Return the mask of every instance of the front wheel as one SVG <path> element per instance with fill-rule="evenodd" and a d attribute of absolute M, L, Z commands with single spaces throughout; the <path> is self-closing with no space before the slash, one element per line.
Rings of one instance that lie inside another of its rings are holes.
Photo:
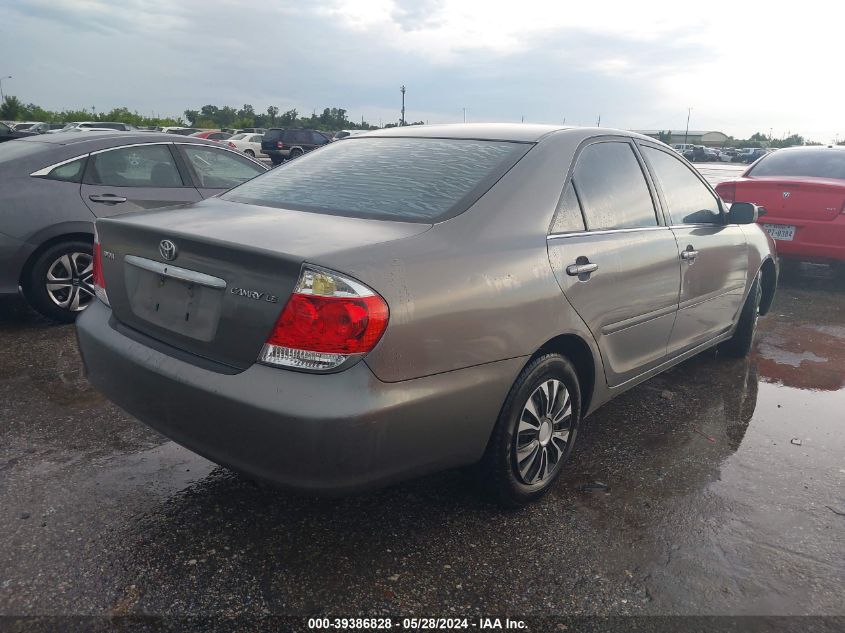
<path fill-rule="evenodd" d="M 737 326 L 733 336 L 722 344 L 719 349 L 728 356 L 742 358 L 748 355 L 752 350 L 759 314 L 759 307 L 762 297 L 762 291 L 759 272 L 754 280 L 741 312 Z"/>
<path fill-rule="evenodd" d="M 25 284 L 25 293 L 32 306 L 42 314 L 54 320 L 67 323 L 74 321 L 77 315 L 89 305 L 94 298 L 93 277 L 93 248 L 91 243 L 77 240 L 56 244 L 44 250 L 35 261 Z"/>
<path fill-rule="evenodd" d="M 581 421 L 581 403 L 579 382 L 574 367 L 566 358 L 557 354 L 546 354 L 534 360 L 523 369 L 510 391 L 493 432 L 480 468 L 484 485 L 498 502 L 507 507 L 518 507 L 538 499 L 548 491 L 557 479 L 572 450 Z"/>

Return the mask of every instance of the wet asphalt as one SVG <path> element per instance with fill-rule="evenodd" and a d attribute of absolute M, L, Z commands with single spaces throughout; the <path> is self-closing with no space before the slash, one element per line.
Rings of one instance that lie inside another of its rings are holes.
<path fill-rule="evenodd" d="M 756 349 L 751 359 L 735 361 L 707 352 L 626 393 L 589 418 L 569 466 L 551 495 L 519 512 L 503 512 L 480 497 L 471 472 L 456 469 L 366 495 L 331 500 L 302 497 L 261 486 L 217 466 L 166 439 L 107 402 L 85 381 L 72 326 L 57 326 L 38 317 L 19 300 L 0 300 L 0 615 L 331 615 L 388 614 L 417 616 L 697 614 L 845 615 L 845 282 L 823 266 L 800 265 L 787 268 L 772 313 L 761 320 Z"/>

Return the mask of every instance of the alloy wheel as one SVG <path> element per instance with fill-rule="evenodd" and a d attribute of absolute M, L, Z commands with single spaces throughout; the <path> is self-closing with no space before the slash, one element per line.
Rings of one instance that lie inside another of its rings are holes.
<path fill-rule="evenodd" d="M 536 388 L 529 397 L 521 413 L 513 446 L 514 471 L 517 476 L 523 483 L 530 485 L 541 483 L 554 475 L 561 464 L 569 442 L 572 417 L 572 401 L 566 386 L 558 379 L 548 379 Z"/>
<path fill-rule="evenodd" d="M 90 303 L 94 296 L 93 279 L 93 258 L 91 254 L 83 252 L 71 252 L 63 255 L 54 261 L 48 268 L 46 278 L 46 291 L 51 300 L 59 307 L 72 312 L 78 312 L 84 310 Z"/>

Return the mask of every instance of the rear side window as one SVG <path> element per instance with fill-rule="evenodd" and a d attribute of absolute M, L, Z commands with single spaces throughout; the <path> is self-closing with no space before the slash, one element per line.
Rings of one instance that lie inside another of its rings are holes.
<path fill-rule="evenodd" d="M 167 188 L 184 186 L 170 150 L 167 145 L 147 145 L 121 148 L 91 155 L 85 177 L 85 183 L 118 187 L 158 187 Z"/>
<path fill-rule="evenodd" d="M 580 231 L 585 230 L 585 225 L 579 201 L 571 180 L 563 194 L 559 203 L 552 225 L 550 232 L 553 234 Z"/>
<path fill-rule="evenodd" d="M 667 204 L 671 224 L 722 224 L 720 208 L 716 198 L 689 168 L 678 159 L 665 152 L 643 145 L 642 150 L 658 181 Z"/>
<path fill-rule="evenodd" d="M 266 132 L 264 136 L 264 141 L 270 141 L 275 142 L 281 138 L 284 131 L 280 129 L 271 129 Z"/>
<path fill-rule="evenodd" d="M 52 170 L 44 177 L 48 179 L 61 181 L 78 183 L 81 182 L 87 160 L 87 156 L 73 161 L 57 167 Z"/>
<path fill-rule="evenodd" d="M 819 149 L 785 150 L 775 151 L 764 158 L 749 172 L 749 176 L 760 177 L 768 176 L 781 177 L 813 177 L 845 180 L 845 150 L 826 148 Z"/>
<path fill-rule="evenodd" d="M 588 230 L 633 228 L 657 226 L 657 219 L 653 202 L 643 173 L 632 147 L 627 142 L 604 142 L 590 145 L 585 148 L 578 159 L 574 175 L 575 186 L 583 209 Z"/>
<path fill-rule="evenodd" d="M 473 203 L 530 149 L 530 144 L 496 141 L 419 138 L 353 138 L 340 143 L 328 144 L 318 152 L 310 153 L 238 187 L 223 196 L 227 200 L 336 215 L 416 222 L 436 222 L 461 213 Z"/>

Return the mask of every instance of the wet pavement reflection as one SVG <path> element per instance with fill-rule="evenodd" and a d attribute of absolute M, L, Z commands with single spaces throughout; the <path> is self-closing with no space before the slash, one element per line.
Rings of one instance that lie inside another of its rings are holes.
<path fill-rule="evenodd" d="M 770 317 L 762 319 L 755 354 L 740 362 L 705 353 L 624 394 L 589 419 L 570 467 L 552 495 L 520 512 L 503 512 L 479 499 L 472 473 L 462 470 L 441 473 L 372 494 L 333 500 L 305 498 L 261 486 L 218 467 L 158 435 L 105 401 L 83 378 L 72 326 L 56 326 L 39 319 L 19 301 L 0 302 L 0 614 L 349 614 L 382 612 L 425 615 L 522 614 L 844 614 L 845 570 L 845 283 L 820 265 L 788 268 Z"/>

